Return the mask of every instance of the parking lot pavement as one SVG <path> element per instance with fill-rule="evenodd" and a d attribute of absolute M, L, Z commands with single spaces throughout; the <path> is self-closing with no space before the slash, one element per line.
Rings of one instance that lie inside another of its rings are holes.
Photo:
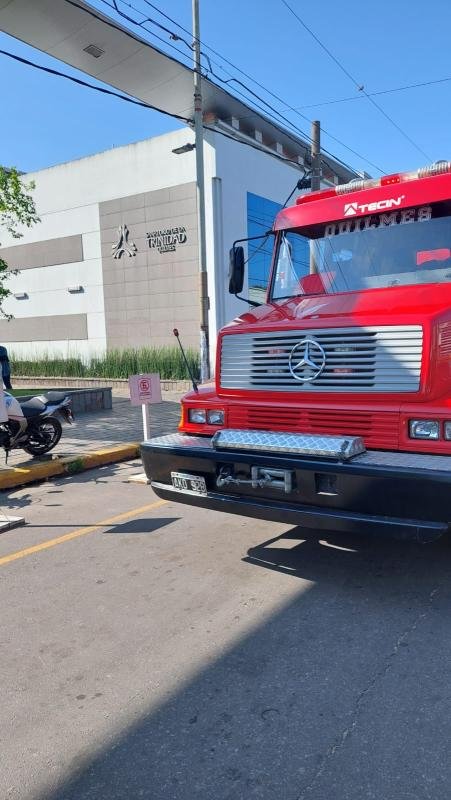
<path fill-rule="evenodd" d="M 449 746 L 451 727 L 451 576 L 449 543 L 443 541 L 425 547 L 388 541 L 375 543 L 363 537 L 327 536 L 321 539 L 313 531 L 208 512 L 157 500 L 148 487 L 124 482 L 137 465 L 122 464 L 11 494 L 9 503 L 25 515 L 28 526 L 0 537 L 1 669 L 2 674 L 0 797 L 11 800 L 240 800 L 250 798 L 290 800 L 426 800 L 448 800 L 451 777 Z"/>

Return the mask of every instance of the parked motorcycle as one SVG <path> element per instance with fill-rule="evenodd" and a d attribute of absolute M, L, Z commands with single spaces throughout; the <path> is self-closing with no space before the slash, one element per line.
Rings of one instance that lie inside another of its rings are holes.
<path fill-rule="evenodd" d="M 71 409 L 71 398 L 63 393 L 54 391 L 28 399 L 17 398 L 5 391 L 4 396 L 8 414 L 8 422 L 0 426 L 1 431 L 0 444 L 5 450 L 7 455 L 11 449 L 22 449 L 33 456 L 39 456 L 49 452 L 56 446 L 62 436 L 62 426 L 59 417 L 70 424 L 75 420 Z"/>

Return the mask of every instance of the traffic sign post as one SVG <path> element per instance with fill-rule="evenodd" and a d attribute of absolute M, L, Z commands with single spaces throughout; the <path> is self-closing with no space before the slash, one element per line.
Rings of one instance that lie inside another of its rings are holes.
<path fill-rule="evenodd" d="M 142 374 L 129 376 L 130 399 L 133 406 L 142 405 L 143 427 L 144 440 L 150 439 L 150 405 L 162 401 L 160 378 L 159 374 L 154 373 L 152 374 Z"/>

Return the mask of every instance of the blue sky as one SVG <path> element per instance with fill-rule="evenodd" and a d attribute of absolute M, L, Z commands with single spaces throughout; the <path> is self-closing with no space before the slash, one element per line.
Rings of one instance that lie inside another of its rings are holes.
<path fill-rule="evenodd" d="M 320 118 L 323 128 L 387 172 L 410 169 L 438 158 L 451 158 L 449 130 L 451 126 L 451 80 L 434 85 L 379 96 L 374 98 L 429 158 L 421 154 L 361 94 L 279 0 L 229 0 L 221 3 L 201 0 L 201 39 L 310 119 Z M 28 171 L 76 158 L 174 129 L 175 121 L 145 109 L 140 109 L 0 57 L 2 84 L 2 123 L 0 127 L 0 162 Z M 389 4 L 326 0 L 317 4 L 287 0 L 308 25 L 369 93 L 420 82 L 451 77 L 449 50 L 451 6 L 447 0 L 431 0 L 427 5 L 416 0 L 398 0 Z M 187 28 L 191 26 L 191 0 L 155 0 L 156 5 Z M 375 168 L 323 133 L 323 146 L 356 168 L 379 174 Z M 1 33 L 0 49 L 11 51 L 43 64 L 56 66 L 54 61 Z M 309 132 L 309 123 L 249 84 L 303 130 Z M 313 104 L 346 97 L 357 98 L 346 102 L 311 108 Z M 173 27 L 148 6 L 146 12 L 169 27 Z M 157 45 L 178 57 L 169 46 L 149 37 Z M 145 11 L 145 0 L 127 0 Z M 99 9 L 108 10 L 102 0 L 92 0 Z M 230 73 L 243 77 L 224 64 Z"/>

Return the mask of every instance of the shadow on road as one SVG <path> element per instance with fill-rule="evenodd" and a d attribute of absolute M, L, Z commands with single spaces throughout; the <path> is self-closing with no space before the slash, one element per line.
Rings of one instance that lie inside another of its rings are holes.
<path fill-rule="evenodd" d="M 142 471 L 142 463 L 140 459 L 136 459 L 136 461 L 116 462 L 68 476 L 51 478 L 54 489 L 50 490 L 46 489 L 46 494 L 63 494 L 62 486 L 73 486 L 77 484 L 109 484 L 113 478 L 119 482 L 126 479 L 124 475 L 124 469 L 130 466 L 136 465 L 136 471 Z M 33 491 L 38 484 L 32 484 L 29 491 L 27 486 L 21 487 L 15 487 L 9 490 L 0 491 L 0 506 L 9 512 L 18 509 L 24 509 L 38 502 L 36 493 Z M 78 520 L 70 527 L 80 527 L 89 523 L 83 520 Z M 46 525 L 46 527 L 67 527 L 67 523 L 60 525 Z"/>
<path fill-rule="evenodd" d="M 411 542 L 403 542 L 392 539 L 350 535 L 333 532 L 318 533 L 308 528 L 295 527 L 280 536 L 276 536 L 249 549 L 244 561 L 258 566 L 317 582 L 319 566 L 327 573 L 329 564 L 335 574 L 340 570 L 340 564 L 356 578 L 361 569 L 368 567 L 368 573 L 373 577 L 383 577 L 383 572 L 371 572 L 371 564 L 380 565 L 382 555 L 384 562 L 390 555 L 395 561 L 398 557 L 403 561 L 411 557 L 421 564 L 422 556 L 428 559 L 431 555 L 434 561 L 437 550 L 446 552 L 447 542 L 443 538 L 435 547 Z M 322 579 L 328 576 L 324 574 Z M 449 552 L 451 557 L 451 546 Z"/>
<path fill-rule="evenodd" d="M 119 524 L 106 530 L 105 535 L 113 534 L 118 535 L 141 534 L 152 533 L 177 521 L 181 518 L 179 517 L 156 517 L 146 518 L 144 517 Z"/>
<path fill-rule="evenodd" d="M 243 639 L 225 638 L 229 648 L 209 664 L 161 705 L 151 711 L 151 689 L 140 718 L 71 775 L 66 783 L 40 796 L 44 800 L 242 800 L 252 798 L 267 800 L 316 800 L 377 798 L 387 800 L 448 799 L 451 773 L 448 745 L 451 731 L 451 553 L 446 542 L 425 546 L 344 536 L 325 537 L 297 528 L 251 549 L 246 557 L 252 582 L 256 566 L 266 571 L 265 585 L 275 602 Z M 247 615 L 246 605 L 240 605 L 240 614 Z M 189 629 L 184 642 L 189 649 Z"/>

